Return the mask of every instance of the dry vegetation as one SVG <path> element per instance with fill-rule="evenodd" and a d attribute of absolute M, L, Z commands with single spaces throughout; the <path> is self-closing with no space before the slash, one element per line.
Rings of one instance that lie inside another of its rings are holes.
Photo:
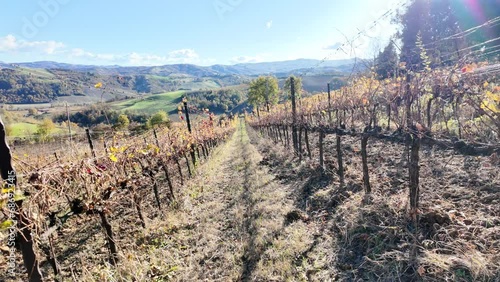
<path fill-rule="evenodd" d="M 146 228 L 142 228 L 131 201 L 113 205 L 109 220 L 115 233 L 119 254 L 117 266 L 110 265 L 108 247 L 98 217 L 86 216 L 71 219 L 54 236 L 54 251 L 62 270 L 62 281 L 360 281 L 445 281 L 498 281 L 500 269 L 500 212 L 499 208 L 500 191 L 499 160 L 494 157 L 467 157 L 438 149 L 424 147 L 421 158 L 421 220 L 415 230 L 408 214 L 407 167 L 403 160 L 401 145 L 370 140 L 369 163 L 372 186 L 371 204 L 367 204 L 362 187 L 361 160 L 358 137 L 344 137 L 343 147 L 346 170 L 345 186 L 341 187 L 338 177 L 333 173 L 335 156 L 332 137 L 328 135 L 325 141 L 326 173 L 317 169 L 318 152 L 313 150 L 313 159 L 300 162 L 290 154 L 291 149 L 272 142 L 242 123 L 229 141 L 215 150 L 208 160 L 177 194 L 177 199 L 159 211 L 151 192 L 142 201 Z M 52 273 L 50 263 L 44 262 L 42 266 L 43 273 Z M 160 191 L 166 191 L 166 183 L 159 178 Z M 316 134 L 310 135 L 312 145 L 318 141 Z M 412 249 L 416 251 L 416 260 L 411 257 Z M 6 264 L 0 260 L 2 272 Z"/>
<path fill-rule="evenodd" d="M 346 171 L 346 184 L 341 188 L 334 162 L 336 158 L 333 136 L 325 138 L 326 170 L 325 175 L 315 169 L 319 152 L 313 152 L 313 160 L 299 164 L 285 151 L 270 142 L 265 147 L 265 162 L 283 183 L 290 185 L 295 192 L 296 206 L 307 213 L 312 230 L 319 229 L 309 252 L 302 259 L 309 267 L 311 281 L 323 281 L 331 279 L 345 281 L 419 281 L 500 281 L 500 275 L 500 192 L 499 161 L 497 156 L 477 157 L 458 155 L 453 152 L 424 147 L 421 157 L 421 204 L 419 225 L 414 229 L 409 212 L 407 164 L 403 155 L 403 145 L 371 140 L 369 150 L 369 165 L 373 192 L 368 205 L 362 186 L 360 138 L 344 137 L 343 148 Z M 316 136 L 311 143 L 316 144 L 318 140 Z M 319 254 L 325 254 L 320 260 Z M 416 257 L 410 256 L 415 251 Z"/>
<path fill-rule="evenodd" d="M 141 136 L 125 137 L 117 132 L 111 140 L 105 140 L 108 144 L 104 149 L 96 146 L 84 153 L 85 143 L 78 143 L 78 150 L 63 148 L 66 152 L 57 151 L 58 144 L 38 148 L 32 155 L 14 156 L 18 182 L 15 196 L 21 191 L 26 195 L 16 202 L 17 209 L 22 211 L 14 214 L 25 214 L 28 221 L 27 233 L 34 238 L 33 248 L 45 279 L 62 281 L 71 278 L 75 281 L 90 280 L 89 272 L 104 275 L 116 272 L 119 277 L 115 264 L 131 258 L 124 252 L 130 244 L 130 240 L 138 240 L 138 234 L 148 234 L 145 230 L 151 220 L 158 218 L 164 219 L 167 212 L 177 206 L 176 193 L 184 190 L 183 182 L 193 170 L 192 160 L 198 165 L 205 162 L 210 152 L 233 132 L 234 128 L 228 124 L 224 127 L 214 126 L 208 120 L 196 124 L 197 131 L 190 135 L 184 125 L 174 125 L 170 128 L 158 128 Z M 2 211 L 0 219 L 2 230 L 10 229 L 12 222 L 5 201 L 12 189 L 2 189 Z M 21 281 L 28 280 L 26 268 L 31 269 L 26 259 L 16 252 L 16 279 Z M 10 279 L 7 272 L 7 256 L 0 256 L 1 281 Z M 9 232 L 1 232 L 0 237 L 1 244 L 6 246 Z M 1 247 L 2 254 L 9 254 L 11 248 Z M 107 272 L 94 272 L 108 267 Z M 101 281 L 101 276 L 95 276 L 96 281 Z M 18 239 L 21 249 L 24 241 Z M 19 223 L 11 228 L 20 228 Z"/>

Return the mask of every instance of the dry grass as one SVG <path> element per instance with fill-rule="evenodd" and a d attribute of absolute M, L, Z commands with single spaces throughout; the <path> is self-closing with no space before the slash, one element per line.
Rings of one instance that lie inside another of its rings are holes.
<path fill-rule="evenodd" d="M 421 210 L 419 226 L 414 226 L 408 214 L 408 195 L 405 163 L 401 161 L 402 149 L 398 146 L 371 141 L 368 148 L 373 192 L 368 205 L 361 186 L 359 140 L 344 138 L 345 161 L 347 169 L 345 186 L 341 186 L 337 177 L 332 173 L 335 169 L 335 157 L 331 136 L 326 139 L 326 175 L 316 169 L 317 151 L 312 152 L 315 158 L 299 163 L 288 150 L 264 138 L 250 128 L 241 127 L 226 144 L 218 148 L 206 163 L 199 167 L 196 174 L 178 194 L 177 201 L 169 205 L 161 214 L 157 212 L 152 198 L 144 201 L 147 228 L 141 229 L 131 205 L 114 211 L 110 220 L 116 232 L 120 258 L 117 268 L 108 264 L 106 242 L 97 219 L 85 217 L 72 220 L 56 238 L 62 247 L 55 251 L 63 268 L 65 281 L 344 281 L 500 281 L 500 224 L 499 195 L 500 179 L 497 168 L 486 158 L 469 158 L 445 152 L 423 149 L 421 163 Z M 50 272 L 48 265 L 44 265 L 44 272 Z M 318 140 L 311 135 L 312 143 Z M 411 256 L 414 249 L 417 256 Z"/>
<path fill-rule="evenodd" d="M 133 212 L 133 208 L 115 211 L 110 220 L 116 233 L 118 247 L 120 251 L 119 264 L 115 267 L 106 262 L 107 255 L 106 244 L 98 223 L 92 219 L 82 218 L 79 223 L 84 229 L 69 225 L 58 240 L 66 240 L 63 248 L 56 253 L 69 252 L 63 257 L 58 257 L 64 269 L 63 276 L 70 280 L 85 281 L 283 281 L 296 281 L 297 277 L 307 278 L 306 272 L 307 264 L 302 255 L 310 248 L 313 238 L 308 225 L 302 221 L 286 222 L 286 215 L 294 209 L 291 187 L 279 183 L 266 167 L 260 165 L 262 157 L 250 140 L 242 127 L 228 143 L 218 148 L 208 162 L 198 168 L 196 175 L 179 194 L 177 202 L 173 203 L 159 215 L 152 203 L 143 207 L 147 215 L 145 229 L 140 228 Z"/>
<path fill-rule="evenodd" d="M 314 150 L 312 163 L 308 160 L 299 165 L 280 145 L 272 144 L 261 148 L 266 160 L 265 164 L 285 183 L 293 186 L 296 193 L 295 205 L 307 212 L 311 220 L 308 225 L 309 230 L 321 229 L 319 236 L 314 236 L 311 250 L 307 253 L 304 260 L 316 266 L 308 270 L 308 279 L 312 281 L 338 280 L 345 281 L 452 281 L 500 281 L 500 212 L 499 208 L 500 194 L 500 178 L 497 172 L 500 167 L 489 157 L 471 157 L 456 155 L 452 152 L 423 148 L 421 154 L 421 197 L 420 220 L 418 226 L 414 226 L 408 210 L 407 167 L 402 157 L 403 149 L 400 145 L 371 140 L 368 146 L 371 181 L 373 192 L 368 205 L 362 189 L 361 161 L 359 140 L 349 137 L 343 137 L 343 147 L 346 169 L 346 185 L 341 187 L 335 174 L 336 159 L 333 136 L 328 136 L 325 141 L 327 180 L 313 168 L 317 162 L 318 152 Z M 318 137 L 310 137 L 313 145 Z"/>

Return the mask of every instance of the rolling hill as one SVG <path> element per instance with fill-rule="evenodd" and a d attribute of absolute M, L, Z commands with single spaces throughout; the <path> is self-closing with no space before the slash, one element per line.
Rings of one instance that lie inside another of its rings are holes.
<path fill-rule="evenodd" d="M 82 65 L 77 65 L 47 61 L 31 62 L 10 64 L 0 63 L 0 67 L 6 68 L 19 67 L 35 69 L 62 69 L 83 72 L 92 72 L 104 75 L 118 75 L 157 75 L 166 76 L 174 74 L 184 74 L 197 77 L 216 76 L 235 75 L 252 76 L 266 74 L 279 74 L 295 72 L 296 74 L 303 70 L 313 68 L 317 71 L 332 70 L 343 71 L 351 67 L 356 59 L 336 60 L 327 60 L 323 61 L 311 59 L 299 59 L 295 60 L 272 62 L 250 63 L 243 63 L 232 65 L 224 65 L 200 66 L 189 64 L 177 64 L 158 66 L 136 66 L 126 67 L 114 65 L 110 66 Z"/>
<path fill-rule="evenodd" d="M 46 61 L 11 64 L 0 62 L 0 103 L 19 104 L 66 102 L 73 104 L 87 104 L 102 101 L 114 101 L 140 97 L 143 94 L 156 94 L 177 91 L 198 91 L 215 89 L 246 84 L 254 77 L 260 75 L 274 75 L 281 79 L 291 75 L 304 75 L 304 90 L 311 92 L 323 91 L 327 82 L 336 77 L 341 77 L 352 70 L 354 59 L 325 61 L 306 59 L 298 59 L 289 61 L 203 66 L 188 64 L 178 64 L 159 66 L 136 66 L 132 67 L 112 66 L 78 65 Z M 100 89 L 93 88 L 98 82 L 102 82 L 104 87 Z"/>

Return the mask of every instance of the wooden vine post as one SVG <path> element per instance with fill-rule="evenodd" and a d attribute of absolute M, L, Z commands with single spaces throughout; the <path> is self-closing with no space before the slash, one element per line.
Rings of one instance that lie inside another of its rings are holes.
<path fill-rule="evenodd" d="M 308 130 L 306 126 L 304 129 L 304 132 L 305 136 L 304 136 L 306 145 L 307 153 L 310 161 L 312 158 L 312 157 L 309 141 Z"/>
<path fill-rule="evenodd" d="M 343 161 L 341 143 L 341 134 L 340 136 L 341 130 L 341 126 L 342 122 L 341 117 L 338 113 L 338 109 L 337 108 L 336 121 L 336 149 L 337 157 L 338 169 L 337 173 L 339 177 L 341 187 L 342 186 L 344 185 L 344 172 Z"/>
<path fill-rule="evenodd" d="M 323 131 L 323 129 L 320 129 L 319 136 L 319 157 L 320 167 L 323 172 L 324 170 L 324 148 L 323 143 L 325 135 L 325 134 Z"/>
<path fill-rule="evenodd" d="M 188 106 L 187 101 L 184 101 L 183 103 L 185 111 L 186 119 L 187 124 L 189 133 L 192 134 L 192 130 L 190 120 Z M 196 162 L 195 147 L 193 143 L 191 146 L 191 151 L 190 151 L 193 164 L 193 166 L 196 166 Z"/>
<path fill-rule="evenodd" d="M 9 207 L 15 215 L 17 222 L 17 230 L 15 239 L 21 250 L 25 268 L 27 269 L 29 280 L 31 282 L 42 281 L 42 275 L 37 257 L 34 251 L 34 246 L 30 223 L 22 208 L 23 199 L 15 201 L 11 206 L 12 201 L 9 200 Z M 14 192 L 11 192 L 10 198 L 14 199 L 16 186 L 17 186 L 17 180 L 16 173 L 12 165 L 12 155 L 6 139 L 6 133 L 4 125 L 0 117 L 0 171 L 2 179 L 4 179 L 9 187 L 14 188 Z"/>
<path fill-rule="evenodd" d="M 331 90 L 330 83 L 327 84 L 328 98 L 328 111 L 329 121 L 330 125 L 332 121 L 332 115 L 331 111 L 332 113 L 331 104 Z"/>
<path fill-rule="evenodd" d="M 369 127 L 367 127 L 362 135 L 361 142 L 361 147 L 362 163 L 363 177 L 363 181 L 364 189 L 366 194 L 370 194 L 371 193 L 371 189 L 369 177 L 369 173 L 367 157 L 367 145 L 369 137 L 369 132 L 368 134 Z"/>
<path fill-rule="evenodd" d="M 298 154 L 299 153 L 297 127 L 297 123 L 296 102 L 295 91 L 294 78 L 292 77 L 289 79 L 291 80 L 290 84 L 291 88 L 292 110 L 292 137 L 294 149 L 296 154 Z"/>
<path fill-rule="evenodd" d="M 411 108 L 413 100 L 410 85 L 411 80 L 410 78 L 410 74 L 406 74 L 406 86 L 405 90 L 406 106 L 406 119 L 407 127 L 406 142 L 407 150 L 409 150 L 409 163 L 408 167 L 409 171 L 410 209 L 410 213 L 414 222 L 416 227 L 418 220 L 419 189 L 419 152 L 421 140 L 420 133 L 417 129 L 412 123 L 411 114 Z"/>
<path fill-rule="evenodd" d="M 418 220 L 418 212 L 417 212 L 419 204 L 419 151 L 420 147 L 421 139 L 419 135 L 418 134 L 410 134 L 411 141 L 410 142 L 410 161 L 409 168 L 410 204 L 412 217 L 415 222 Z"/>
<path fill-rule="evenodd" d="M 108 247 L 110 251 L 110 263 L 115 266 L 118 261 L 118 253 L 111 224 L 109 222 L 106 215 L 106 210 L 102 208 L 101 208 L 96 211 L 99 215 L 101 220 L 101 224 L 104 229 L 106 234 L 106 238 L 108 242 Z"/>
<path fill-rule="evenodd" d="M 89 145 L 92 155 L 95 160 L 96 156 L 96 155 L 93 144 L 91 137 L 89 128 L 87 128 L 85 129 Z"/>
<path fill-rule="evenodd" d="M 341 145 L 341 137 L 339 133 L 337 133 L 336 138 L 336 150 L 337 154 L 338 170 L 337 172 L 339 176 L 340 184 L 343 185 L 344 183 L 344 172 L 343 161 Z"/>

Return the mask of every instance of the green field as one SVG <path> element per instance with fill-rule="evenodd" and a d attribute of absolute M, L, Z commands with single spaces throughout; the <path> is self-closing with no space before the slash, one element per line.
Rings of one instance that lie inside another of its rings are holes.
<path fill-rule="evenodd" d="M 176 111 L 178 105 L 181 101 L 183 95 L 186 91 L 176 91 L 165 93 L 152 95 L 144 98 L 140 98 L 132 99 L 116 103 L 112 103 L 110 106 L 116 110 L 124 111 L 129 110 L 138 113 L 153 114 L 161 110 L 166 112 L 172 114 Z"/>
<path fill-rule="evenodd" d="M 17 123 L 12 123 L 11 126 L 12 131 L 10 135 L 10 137 L 26 137 L 32 135 L 36 133 L 38 128 L 38 124 L 34 123 L 24 122 L 15 122 Z M 50 134 L 58 134 L 63 133 L 68 129 L 57 126 L 56 127 Z"/>
<path fill-rule="evenodd" d="M 11 126 L 12 129 L 11 136 L 25 136 L 33 134 L 37 131 L 37 124 L 22 122 L 18 122 L 20 123 L 13 123 Z"/>

